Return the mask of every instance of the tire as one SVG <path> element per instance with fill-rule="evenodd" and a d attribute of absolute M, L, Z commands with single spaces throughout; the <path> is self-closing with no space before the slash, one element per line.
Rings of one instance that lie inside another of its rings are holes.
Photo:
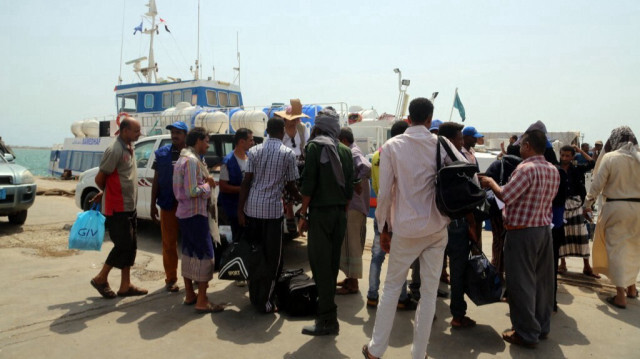
<path fill-rule="evenodd" d="M 27 210 L 24 210 L 8 216 L 9 222 L 12 224 L 17 225 L 21 225 L 25 223 L 27 216 Z"/>
<path fill-rule="evenodd" d="M 82 211 L 86 211 L 90 210 L 92 204 L 90 201 L 94 196 L 98 194 L 99 193 L 95 189 L 91 189 L 87 191 L 83 197 L 82 202 Z"/>

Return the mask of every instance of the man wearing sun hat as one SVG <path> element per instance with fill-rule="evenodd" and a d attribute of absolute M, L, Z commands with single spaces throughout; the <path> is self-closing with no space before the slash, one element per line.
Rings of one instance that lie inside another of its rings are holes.
<path fill-rule="evenodd" d="M 300 99 L 290 99 L 290 105 L 285 110 L 274 112 L 275 117 L 279 117 L 285 120 L 285 133 L 282 141 L 285 146 L 293 150 L 296 157 L 299 173 L 302 173 L 304 166 L 304 148 L 309 137 L 306 126 L 300 122 L 302 118 L 308 118 L 310 117 L 302 112 L 302 105 Z M 285 192 L 285 212 L 287 231 L 292 239 L 298 237 L 297 226 L 295 222 L 293 207 L 293 200 L 289 194 Z"/>
<path fill-rule="evenodd" d="M 166 290 L 170 292 L 177 292 L 179 289 L 177 285 L 177 276 L 178 256 L 177 245 L 179 233 L 179 224 L 176 216 L 177 202 L 173 192 L 173 168 L 179 158 L 181 150 L 186 147 L 186 136 L 188 129 L 187 125 L 181 121 L 177 121 L 165 127 L 170 130 L 172 143 L 159 148 L 155 152 L 155 157 L 152 167 L 154 174 L 151 193 L 151 205 L 150 212 L 152 220 L 156 223 L 160 222 L 161 230 L 163 263 L 165 271 Z M 160 219 L 158 222 L 158 211 L 156 204 L 160 207 Z"/>

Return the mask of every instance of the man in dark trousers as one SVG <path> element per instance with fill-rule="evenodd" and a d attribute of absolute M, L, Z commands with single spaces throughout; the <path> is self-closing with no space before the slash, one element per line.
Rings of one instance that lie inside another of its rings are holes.
<path fill-rule="evenodd" d="M 179 234 L 179 224 L 176 216 L 177 202 L 173 192 L 173 168 L 180 156 L 180 152 L 186 145 L 186 137 L 188 129 L 185 123 L 181 121 L 177 121 L 165 128 L 171 131 L 171 139 L 172 143 L 164 146 L 155 151 L 155 159 L 151 168 L 155 170 L 154 175 L 151 194 L 151 204 L 150 213 L 152 220 L 156 223 L 160 222 L 161 230 L 163 263 L 165 274 L 166 290 L 170 292 L 178 292 L 177 279 L 178 253 L 177 246 Z M 158 205 L 160 209 L 160 220 L 158 221 Z"/>
<path fill-rule="evenodd" d="M 106 299 L 116 298 L 116 293 L 109 287 L 108 276 L 113 267 L 121 269 L 121 283 L 117 295 L 123 297 L 130 296 L 145 295 L 149 292 L 130 283 L 130 269 L 134 264 L 137 250 L 136 227 L 137 178 L 136 161 L 133 144 L 139 137 L 141 133 L 140 123 L 131 117 L 125 117 L 120 124 L 118 137 L 104 152 L 95 181 L 101 191 L 91 201 L 96 202 L 102 199 L 102 211 L 106 218 L 106 226 L 114 246 L 110 252 L 100 272 L 89 282 Z"/>
<path fill-rule="evenodd" d="M 503 339 L 509 343 L 529 347 L 535 347 L 540 339 L 546 339 L 550 330 L 550 323 L 553 304 L 554 283 L 553 248 L 550 224 L 552 223 L 552 202 L 558 190 L 560 178 L 557 168 L 546 161 L 543 155 L 546 147 L 546 136 L 542 130 L 529 130 L 520 139 L 520 152 L 523 160 L 513 173 L 509 182 L 501 188 L 491 177 L 481 176 L 481 183 L 483 187 L 492 189 L 496 196 L 505 203 L 504 214 L 504 223 L 507 231 L 505 241 L 504 254 L 507 290 L 509 294 L 510 317 L 514 329 L 503 332 Z"/>
<path fill-rule="evenodd" d="M 336 283 L 339 268 L 341 251 L 346 229 L 348 204 L 353 195 L 354 168 L 351 150 L 337 140 L 340 132 L 339 117 L 333 108 L 328 107 L 317 114 L 309 143 L 306 147 L 306 161 L 303 173 L 301 219 L 299 225 L 300 234 L 308 230 L 308 257 L 318 293 L 318 306 L 315 324 L 303 328 L 302 333 L 309 335 L 336 335 L 340 332 L 337 318 L 337 307 L 335 303 Z"/>
<path fill-rule="evenodd" d="M 299 177 L 295 154 L 281 142 L 284 135 L 284 120 L 277 118 L 272 118 L 267 123 L 267 131 L 269 138 L 262 144 L 252 147 L 248 152 L 247 168 L 241 186 L 238 205 L 238 222 L 240 226 L 246 226 L 247 236 L 260 248 L 257 260 L 257 267 L 253 269 L 249 279 L 249 291 L 251 303 L 261 312 L 270 313 L 277 311 L 274 294 L 275 284 L 282 271 L 282 225 L 284 210 L 282 199 L 282 193 L 285 187 L 295 196 L 300 197 L 295 181 Z"/>
<path fill-rule="evenodd" d="M 218 201 L 226 215 L 231 227 L 233 240 L 237 242 L 239 233 L 238 230 L 238 218 L 237 218 L 239 194 L 244 174 L 246 170 L 248 157 L 247 152 L 254 144 L 253 134 L 251 130 L 244 128 L 239 128 L 234 135 L 234 151 L 225 156 L 220 171 L 220 193 L 218 197 Z"/>

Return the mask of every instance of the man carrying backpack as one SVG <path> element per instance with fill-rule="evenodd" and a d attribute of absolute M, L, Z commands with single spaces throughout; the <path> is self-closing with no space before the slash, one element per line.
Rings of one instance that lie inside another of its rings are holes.
<path fill-rule="evenodd" d="M 387 348 L 401 289 L 405 282 L 410 265 L 418 258 L 423 282 L 420 289 L 421 299 L 416 312 L 412 357 L 421 359 L 425 357 L 435 311 L 436 295 L 444 252 L 447 242 L 447 227 L 449 218 L 440 213 L 436 206 L 435 180 L 437 167 L 436 158 L 438 138 L 429 131 L 433 114 L 433 104 L 427 98 L 415 98 L 409 105 L 409 119 L 412 125 L 404 133 L 387 141 L 381 148 L 379 194 L 376 215 L 378 223 L 383 230 L 380 245 L 384 248 L 390 248 L 387 274 L 382 296 L 379 302 L 371 341 L 361 349 L 366 358 L 375 358 L 383 355 Z M 451 158 L 446 151 L 441 151 L 441 161 L 448 165 L 457 160 L 464 161 L 462 154 L 457 158 Z M 393 230 L 393 241 L 387 234 Z M 451 147 L 450 141 L 444 140 Z"/>

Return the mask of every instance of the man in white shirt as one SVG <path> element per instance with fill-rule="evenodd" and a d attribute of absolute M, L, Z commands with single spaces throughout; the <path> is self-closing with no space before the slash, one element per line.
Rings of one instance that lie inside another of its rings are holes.
<path fill-rule="evenodd" d="M 390 247 L 388 269 L 383 292 L 378 307 L 371 341 L 361 349 L 366 358 L 376 358 L 382 356 L 386 350 L 394 319 L 397 302 L 411 264 L 419 258 L 422 283 L 420 290 L 421 298 L 414 322 L 414 338 L 412 348 L 412 358 L 425 359 L 435 308 L 436 296 L 445 248 L 447 244 L 447 227 L 450 219 L 440 213 L 435 204 L 435 189 L 437 136 L 429 132 L 433 114 L 433 105 L 427 98 L 415 98 L 409 105 L 409 119 L 412 125 L 404 133 L 389 140 L 383 146 L 381 152 L 378 204 L 376 212 L 376 218 L 380 227 L 387 232 L 393 232 L 393 241 L 388 234 L 381 236 L 381 248 Z M 441 150 L 441 161 L 447 164 L 464 158 L 450 159 L 445 150 Z M 451 143 L 445 139 L 452 148 Z"/>

